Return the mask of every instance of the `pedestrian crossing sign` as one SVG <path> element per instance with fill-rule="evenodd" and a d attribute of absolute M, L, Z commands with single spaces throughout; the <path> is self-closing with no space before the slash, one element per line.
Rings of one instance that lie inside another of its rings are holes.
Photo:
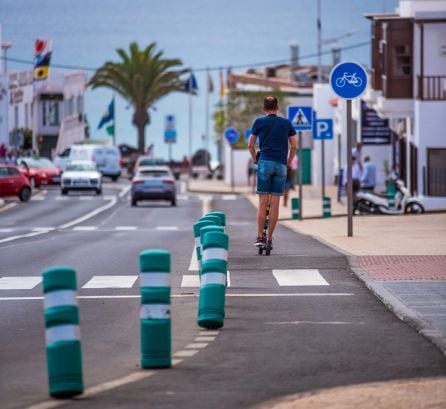
<path fill-rule="evenodd" d="M 288 106 L 288 118 L 291 122 L 295 130 L 299 131 L 304 130 L 312 130 L 313 111 L 311 106 Z"/>

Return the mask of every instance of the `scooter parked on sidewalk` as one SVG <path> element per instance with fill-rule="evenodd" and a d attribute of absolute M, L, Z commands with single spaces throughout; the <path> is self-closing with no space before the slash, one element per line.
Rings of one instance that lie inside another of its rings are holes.
<path fill-rule="evenodd" d="M 356 193 L 354 204 L 354 214 L 386 214 L 390 215 L 401 214 L 418 214 L 426 212 L 423 205 L 418 198 L 412 196 L 402 180 L 398 180 L 395 182 L 396 188 L 396 192 L 394 200 L 394 208 L 391 207 L 388 199 L 369 192 L 360 191 Z"/>

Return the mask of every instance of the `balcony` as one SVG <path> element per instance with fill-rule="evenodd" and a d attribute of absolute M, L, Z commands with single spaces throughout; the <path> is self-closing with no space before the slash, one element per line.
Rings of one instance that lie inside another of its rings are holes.
<path fill-rule="evenodd" d="M 418 76 L 418 94 L 417 98 L 420 100 L 429 101 L 446 101 L 446 76 Z"/>

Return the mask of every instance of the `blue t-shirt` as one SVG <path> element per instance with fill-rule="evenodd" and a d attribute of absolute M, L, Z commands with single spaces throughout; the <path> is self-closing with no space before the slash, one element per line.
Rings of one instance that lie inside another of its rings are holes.
<path fill-rule="evenodd" d="M 252 127 L 251 133 L 259 138 L 260 154 L 259 159 L 268 160 L 281 163 L 287 165 L 288 147 L 288 138 L 295 135 L 296 133 L 292 124 L 288 119 L 277 116 L 273 114 L 256 119 Z M 265 137 L 268 133 L 268 135 L 265 141 Z"/>

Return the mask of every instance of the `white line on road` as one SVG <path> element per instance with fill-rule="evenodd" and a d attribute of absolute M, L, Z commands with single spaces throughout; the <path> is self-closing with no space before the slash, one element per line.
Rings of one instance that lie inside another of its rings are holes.
<path fill-rule="evenodd" d="M 138 276 L 137 275 L 119 276 L 115 275 L 107 276 L 99 276 L 95 275 L 81 288 L 132 288 Z"/>
<path fill-rule="evenodd" d="M 0 233 L 9 233 L 13 231 L 15 229 L 9 228 L 0 228 Z"/>
<path fill-rule="evenodd" d="M 129 191 L 131 189 L 131 185 L 129 185 L 127 186 L 121 190 L 121 191 L 118 196 L 120 197 L 118 198 L 123 198 Z"/>
<path fill-rule="evenodd" d="M 2 212 L 14 207 L 17 206 L 17 203 L 9 203 L 11 204 L 4 205 L 4 206 L 0 208 L 0 212 Z"/>
<path fill-rule="evenodd" d="M 34 196 L 29 200 L 34 201 L 41 201 L 45 200 L 45 197 L 43 196 Z"/>
<path fill-rule="evenodd" d="M 98 227 L 96 226 L 75 226 L 77 227 L 73 227 L 73 231 L 93 231 L 98 229 Z"/>
<path fill-rule="evenodd" d="M 208 343 L 190 343 L 184 348 L 189 349 L 200 349 L 204 348 L 210 344 Z"/>
<path fill-rule="evenodd" d="M 236 200 L 237 198 L 237 196 L 235 195 L 224 195 L 223 194 L 222 199 L 226 201 L 229 200 Z"/>
<path fill-rule="evenodd" d="M 199 336 L 195 338 L 196 343 L 197 342 L 207 342 L 214 341 L 216 337 L 214 336 Z"/>
<path fill-rule="evenodd" d="M 55 197 L 55 200 L 58 201 L 68 201 L 69 199 L 69 197 L 65 196 L 59 196 Z"/>
<path fill-rule="evenodd" d="M 84 201 L 90 201 L 94 198 L 91 196 L 81 196 L 80 195 L 79 200 Z"/>
<path fill-rule="evenodd" d="M 30 229 L 34 232 L 47 232 L 56 230 L 56 228 L 54 227 L 37 227 Z"/>
<path fill-rule="evenodd" d="M 204 336 L 217 336 L 219 333 L 219 331 L 215 331 L 207 330 L 205 331 L 201 331 L 200 330 L 199 335 Z"/>
<path fill-rule="evenodd" d="M 42 277 L 38 276 L 28 276 L 16 277 L 4 277 L 0 278 L 0 290 L 25 290 L 32 289 L 42 282 Z"/>
<path fill-rule="evenodd" d="M 193 287 L 195 288 L 200 287 L 200 279 L 198 274 L 194 274 L 196 275 L 183 275 L 181 283 L 181 287 Z"/>
<path fill-rule="evenodd" d="M 179 230 L 178 226 L 158 226 L 157 225 L 156 230 L 161 231 L 175 231 Z"/>
<path fill-rule="evenodd" d="M 227 286 L 228 288 L 231 287 L 231 279 L 230 272 L 231 271 L 227 270 Z"/>
<path fill-rule="evenodd" d="M 321 322 L 313 321 L 285 321 L 281 322 L 267 322 L 264 324 L 271 325 L 365 325 L 365 323 L 363 322 L 355 322 L 333 321 L 325 321 Z"/>
<path fill-rule="evenodd" d="M 103 198 L 103 200 L 112 200 L 117 197 L 114 195 L 105 195 L 101 198 Z"/>
<path fill-rule="evenodd" d="M 116 226 L 115 229 L 117 231 L 133 231 L 137 230 L 137 227 L 135 226 Z"/>
<path fill-rule="evenodd" d="M 191 357 L 198 353 L 200 351 L 196 350 L 183 350 L 176 352 L 174 355 L 174 357 L 178 357 L 182 358 L 187 357 Z"/>
<path fill-rule="evenodd" d="M 197 271 L 199 270 L 195 247 L 194 246 L 193 250 L 190 263 L 188 270 L 191 271 Z"/>
<path fill-rule="evenodd" d="M 59 228 L 64 229 L 68 228 L 81 223 L 112 207 L 117 203 L 117 201 L 116 196 L 115 198 L 105 205 L 94 210 L 79 218 L 59 226 Z"/>
<path fill-rule="evenodd" d="M 180 200 L 189 200 L 189 196 L 181 194 L 179 195 L 177 195 L 177 199 Z"/>
<path fill-rule="evenodd" d="M 317 269 L 274 269 L 272 272 L 280 287 L 281 286 L 329 286 L 328 282 L 322 277 Z"/>
<path fill-rule="evenodd" d="M 21 238 L 25 238 L 32 237 L 48 233 L 48 231 L 37 231 L 39 232 L 34 232 L 21 235 L 13 236 L 6 238 L 0 240 L 0 243 L 3 243 L 13 241 Z"/>

